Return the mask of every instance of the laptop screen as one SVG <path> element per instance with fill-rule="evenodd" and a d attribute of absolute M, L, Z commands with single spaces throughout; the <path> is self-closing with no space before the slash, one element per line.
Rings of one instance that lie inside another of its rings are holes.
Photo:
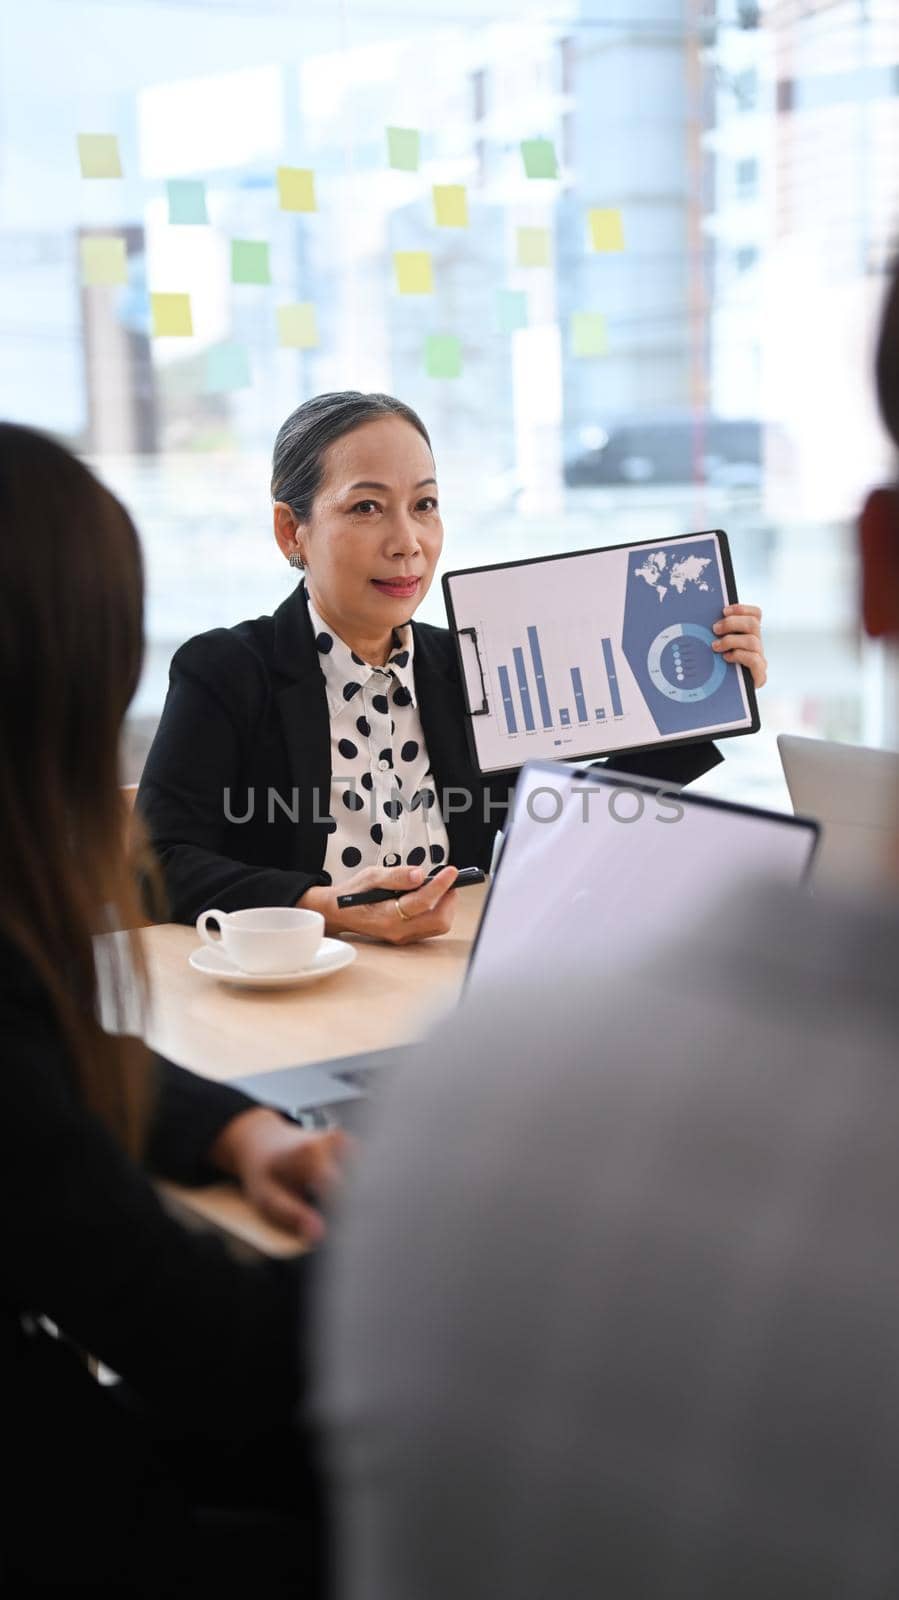
<path fill-rule="evenodd" d="M 588 951 L 600 980 L 653 956 L 660 947 L 680 938 L 699 919 L 720 916 L 728 898 L 754 880 L 766 877 L 798 884 L 809 865 L 818 836 L 815 822 L 684 793 L 608 771 L 572 769 L 554 763 L 532 762 L 521 768 L 501 855 L 470 962 L 465 995 L 511 974 L 542 973 L 548 964 L 572 964 Z"/>

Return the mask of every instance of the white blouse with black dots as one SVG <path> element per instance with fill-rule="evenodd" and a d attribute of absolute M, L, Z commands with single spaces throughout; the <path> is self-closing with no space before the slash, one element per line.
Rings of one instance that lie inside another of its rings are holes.
<path fill-rule="evenodd" d="M 369 666 L 323 623 L 310 599 L 308 607 L 325 684 L 330 716 L 332 776 L 329 813 L 336 825 L 329 837 L 322 871 L 329 883 L 337 883 L 363 865 L 422 865 L 426 871 L 449 861 L 449 838 L 439 805 L 415 695 L 413 664 L 414 641 L 410 624 L 395 630 L 391 654 L 384 668 Z M 324 815 L 322 796 L 317 800 L 319 815 Z"/>

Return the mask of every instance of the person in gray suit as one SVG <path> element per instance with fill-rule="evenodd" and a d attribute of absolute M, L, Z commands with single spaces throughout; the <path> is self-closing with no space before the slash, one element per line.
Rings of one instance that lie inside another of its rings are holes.
<path fill-rule="evenodd" d="M 598 998 L 587 969 L 536 988 L 517 984 L 469 1006 L 393 1081 L 376 1113 L 335 1247 L 320 1338 L 319 1408 L 329 1429 L 342 1559 L 342 1600 L 550 1600 L 885 1600 L 899 1589 L 899 896 L 895 885 L 876 903 L 760 888 L 748 894 L 741 918 L 725 917 L 622 986 L 611 1009 Z M 899 637 L 899 491 L 875 492 L 861 518 L 868 630 Z M 899 277 L 889 297 L 876 367 L 881 411 L 899 449 Z"/>

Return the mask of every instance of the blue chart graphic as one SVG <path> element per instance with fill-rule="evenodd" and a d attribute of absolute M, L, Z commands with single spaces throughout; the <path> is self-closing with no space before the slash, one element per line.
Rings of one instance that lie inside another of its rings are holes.
<path fill-rule="evenodd" d="M 553 723 L 538 633 L 536 626 L 528 626 L 526 630 L 543 729 L 552 729 Z M 534 732 L 536 727 L 530 685 L 523 646 L 512 646 L 512 656 L 524 727 L 525 732 Z M 519 734 L 519 729 L 508 664 L 503 664 L 496 667 L 502 700 L 506 729 L 509 735 Z"/>
<path fill-rule="evenodd" d="M 528 626 L 527 631 L 536 680 L 538 699 L 540 705 L 543 727 L 548 730 L 552 725 L 552 721 L 538 634 L 536 626 Z"/>
<path fill-rule="evenodd" d="M 570 671 L 578 719 L 582 723 L 587 723 L 587 717 L 586 702 L 583 689 L 580 668 L 572 667 Z"/>
<path fill-rule="evenodd" d="M 501 665 L 498 669 L 498 674 L 506 723 L 508 733 L 514 735 L 518 730 L 508 671 L 506 667 Z"/>
<path fill-rule="evenodd" d="M 705 700 L 715 693 L 726 676 L 726 663 L 720 656 L 710 652 L 715 636 L 710 629 L 698 624 L 687 622 L 673 624 L 659 633 L 653 641 L 647 656 L 648 671 L 656 687 L 669 698 L 684 703 Z M 694 640 L 702 641 L 702 646 L 695 646 Z"/>
<path fill-rule="evenodd" d="M 660 734 L 683 733 L 745 719 L 746 711 L 736 670 L 711 650 L 715 637 L 711 625 L 720 618 L 726 600 L 721 587 L 715 541 L 709 540 L 630 552 L 622 643 L 624 652 Z"/>
<path fill-rule="evenodd" d="M 511 645 L 512 668 L 506 663 L 497 666 L 497 673 L 506 731 L 510 736 L 536 732 L 535 701 L 538 707 L 543 729 L 572 728 L 571 708 L 559 706 L 554 722 L 538 629 L 533 625 L 526 628 L 527 652 L 524 645 Z M 604 637 L 600 640 L 604 672 L 608 687 L 612 716 L 618 719 L 624 715 L 614 650 L 611 639 Z M 573 665 L 568 669 L 578 725 L 589 725 L 588 704 L 581 665 Z M 593 662 L 588 664 L 588 686 L 591 694 L 603 692 L 602 669 L 597 650 Z M 607 710 L 601 705 L 595 709 L 596 722 L 607 722 Z"/>
<path fill-rule="evenodd" d="M 528 683 L 524 662 L 523 651 L 516 646 L 512 652 L 515 666 L 525 726 L 528 731 L 534 731 L 535 727 Z"/>
<path fill-rule="evenodd" d="M 613 716 L 620 717 L 623 713 L 622 704 L 618 687 L 617 673 L 611 641 L 607 638 L 602 638 L 602 648 L 609 685 Z"/>

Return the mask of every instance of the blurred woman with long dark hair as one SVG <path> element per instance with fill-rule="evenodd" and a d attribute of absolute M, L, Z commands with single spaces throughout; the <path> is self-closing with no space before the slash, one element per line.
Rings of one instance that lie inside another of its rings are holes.
<path fill-rule="evenodd" d="M 302 1389 L 302 1329 L 309 1263 L 239 1264 L 220 1242 L 182 1228 L 159 1203 L 153 1173 L 189 1182 L 230 1173 L 272 1218 L 317 1238 L 323 1222 L 308 1198 L 332 1179 L 340 1138 L 311 1138 L 239 1093 L 198 1078 L 153 1055 L 139 1038 L 102 1028 L 94 936 L 141 924 L 137 878 L 153 877 L 137 817 L 129 821 L 118 783 L 119 732 L 141 670 L 143 586 L 139 541 L 126 511 L 86 468 L 58 444 L 25 428 L 0 424 L 0 1202 L 4 1261 L 0 1281 L 0 1409 L 7 1474 L 0 1535 L 0 1585 L 14 1592 L 44 1586 L 160 1596 L 223 1580 L 251 1582 L 268 1595 L 315 1577 L 318 1554 L 315 1486 L 290 1426 Z M 111 942 L 108 1001 L 121 1017 L 147 989 L 139 935 L 132 931 Z M 84 1357 L 89 1354 L 121 1376 L 120 1384 L 100 1385 Z"/>

